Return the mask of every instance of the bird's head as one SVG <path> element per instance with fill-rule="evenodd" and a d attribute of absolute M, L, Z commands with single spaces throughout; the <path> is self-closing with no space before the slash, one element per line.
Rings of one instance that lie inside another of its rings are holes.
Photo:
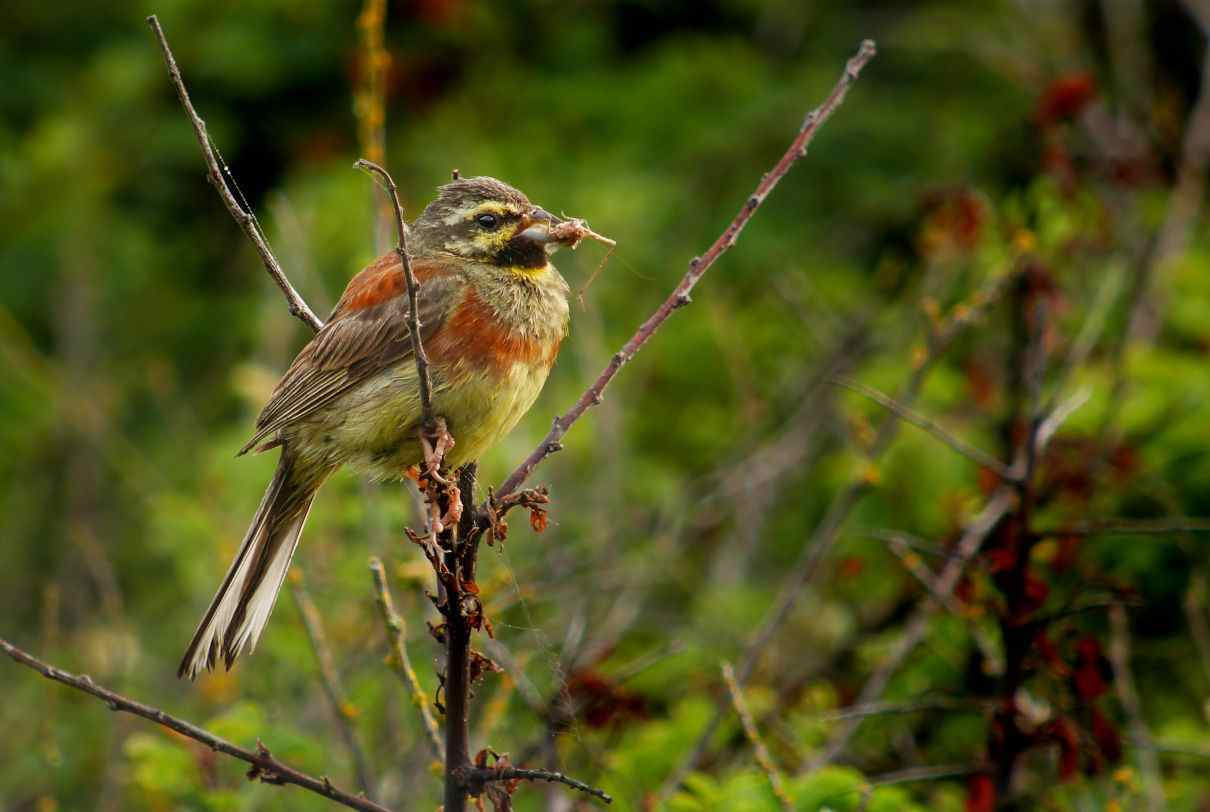
<path fill-rule="evenodd" d="M 490 177 L 474 177 L 456 180 L 439 188 L 437 197 L 410 227 L 412 250 L 418 253 L 444 253 L 521 273 L 532 273 L 547 267 L 548 253 L 558 248 L 558 242 L 550 238 L 549 228 L 556 220 L 512 186 Z"/>

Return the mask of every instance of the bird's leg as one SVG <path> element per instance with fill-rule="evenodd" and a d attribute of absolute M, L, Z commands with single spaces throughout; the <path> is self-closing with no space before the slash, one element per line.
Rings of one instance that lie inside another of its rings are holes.
<path fill-rule="evenodd" d="M 419 437 L 424 457 L 424 472 L 427 477 L 441 485 L 445 486 L 450 484 L 445 478 L 440 475 L 440 469 L 449 450 L 455 446 L 455 442 L 446 425 L 444 418 L 436 417 L 431 427 L 421 427 Z"/>

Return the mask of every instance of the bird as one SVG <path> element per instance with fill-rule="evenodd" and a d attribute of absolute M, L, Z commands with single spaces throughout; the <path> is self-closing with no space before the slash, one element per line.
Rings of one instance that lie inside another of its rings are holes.
<path fill-rule="evenodd" d="M 177 676 L 193 679 L 223 659 L 228 670 L 240 654 L 254 649 L 267 623 L 318 489 L 333 472 L 345 465 L 379 479 L 398 479 L 424 459 L 419 429 L 423 421 L 416 364 L 407 323 L 411 314 L 400 253 L 393 251 L 375 260 L 351 279 L 325 323 L 296 356 L 261 411 L 252 437 L 238 454 L 280 449 L 278 465 L 231 565 L 181 660 Z M 551 226 L 559 221 L 517 189 L 492 177 L 462 177 L 438 188 L 437 196 L 407 228 L 409 257 L 416 281 L 421 342 L 430 362 L 432 410 L 456 441 L 444 460 L 453 468 L 475 459 L 505 436 L 532 406 L 547 379 L 569 327 L 568 284 L 549 259 L 562 242 Z"/>

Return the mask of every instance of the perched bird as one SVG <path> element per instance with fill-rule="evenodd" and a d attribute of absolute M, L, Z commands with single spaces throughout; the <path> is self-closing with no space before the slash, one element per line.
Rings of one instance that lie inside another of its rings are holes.
<path fill-rule="evenodd" d="M 253 649 L 270 615 L 318 488 L 343 463 L 380 478 L 397 478 L 424 459 L 417 432 L 422 420 L 417 372 L 407 325 L 409 310 L 405 277 L 397 254 L 393 252 L 376 260 L 351 280 L 324 326 L 296 356 L 258 418 L 256 433 L 240 453 L 280 448 L 279 464 L 235 558 L 182 659 L 177 675 L 192 678 L 222 657 L 228 668 L 245 649 Z M 421 341 L 430 360 L 433 414 L 443 417 L 456 444 L 445 459 L 452 467 L 474 459 L 509 432 L 535 401 L 556 358 L 569 323 L 568 285 L 548 259 L 560 242 L 551 232 L 553 217 L 513 187 L 487 176 L 447 183 L 409 229 L 409 255 L 419 287 L 418 307 Z"/>

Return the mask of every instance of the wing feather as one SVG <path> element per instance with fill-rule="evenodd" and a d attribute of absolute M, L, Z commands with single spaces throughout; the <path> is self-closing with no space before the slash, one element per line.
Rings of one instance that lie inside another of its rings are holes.
<path fill-rule="evenodd" d="M 402 268 L 393 252 L 375 262 L 352 279 L 326 324 L 299 353 L 280 381 L 258 419 L 256 433 L 239 453 L 243 454 L 292 423 L 325 406 L 372 375 L 413 355 L 407 324 L 409 310 Z M 422 343 L 432 338 L 456 304 L 463 286 L 454 267 L 430 260 L 413 260 L 414 271 L 421 282 L 418 299 Z"/>

